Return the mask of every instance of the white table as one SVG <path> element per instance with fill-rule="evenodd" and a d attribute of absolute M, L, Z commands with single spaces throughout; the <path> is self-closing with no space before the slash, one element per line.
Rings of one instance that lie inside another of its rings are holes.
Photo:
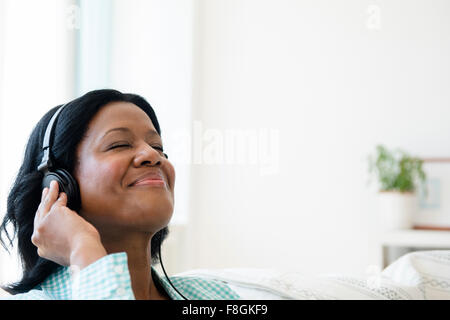
<path fill-rule="evenodd" d="M 380 238 L 382 268 L 385 268 L 388 264 L 388 252 L 390 247 L 411 248 L 418 250 L 450 250 L 450 231 L 419 230 L 402 230 L 386 232 L 381 235 Z"/>

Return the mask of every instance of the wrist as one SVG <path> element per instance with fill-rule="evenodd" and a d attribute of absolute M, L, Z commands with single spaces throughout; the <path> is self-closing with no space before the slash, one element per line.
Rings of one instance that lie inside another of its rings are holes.
<path fill-rule="evenodd" d="M 107 255 L 106 251 L 100 240 L 95 237 L 86 237 L 75 242 L 70 254 L 70 266 L 77 266 L 80 270 L 87 266 L 101 258 Z"/>

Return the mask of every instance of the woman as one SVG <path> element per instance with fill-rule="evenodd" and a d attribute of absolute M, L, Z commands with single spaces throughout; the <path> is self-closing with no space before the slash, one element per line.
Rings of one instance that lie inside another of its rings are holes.
<path fill-rule="evenodd" d="M 16 234 L 18 238 L 18 249 L 24 270 L 22 280 L 3 288 L 18 299 L 182 299 L 236 299 L 240 297 L 223 282 L 194 278 L 173 277 L 171 282 L 179 292 L 175 291 L 153 268 L 158 259 L 158 249 L 168 234 L 168 225 L 174 209 L 175 170 L 164 152 L 159 123 L 151 106 L 140 96 L 105 89 L 90 92 L 68 103 L 61 110 L 54 125 L 50 150 L 55 165 L 68 171 L 78 183 L 80 204 L 68 206 L 67 193 L 58 191 L 60 187 L 54 180 L 48 188 L 42 189 L 43 173 L 37 169 L 43 157 L 43 139 L 50 120 L 59 107 L 53 108 L 42 118 L 34 129 L 28 141 L 23 163 L 8 197 L 7 210 L 0 232 L 6 235 L 11 246 Z M 14 236 L 8 235 L 7 226 L 11 223 L 14 228 Z"/>

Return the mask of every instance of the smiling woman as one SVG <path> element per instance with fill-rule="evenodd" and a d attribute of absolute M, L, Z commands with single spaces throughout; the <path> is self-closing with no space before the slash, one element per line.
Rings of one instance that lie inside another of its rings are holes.
<path fill-rule="evenodd" d="M 167 225 L 172 215 L 174 203 L 174 191 L 175 171 L 173 166 L 162 151 L 162 141 L 149 116 L 141 109 L 132 103 L 120 101 L 110 103 L 99 111 L 93 118 L 84 138 L 78 146 L 76 156 L 78 160 L 74 169 L 74 176 L 80 183 L 80 194 L 83 201 L 83 207 L 80 214 L 100 229 L 103 241 L 108 243 L 110 238 L 117 240 L 117 234 L 122 234 L 124 229 L 145 231 L 154 234 Z M 148 188 L 152 186 L 160 186 L 160 183 L 144 184 L 142 178 L 150 174 L 156 175 L 165 183 L 159 188 Z"/>
<path fill-rule="evenodd" d="M 16 234 L 18 238 L 18 249 L 24 269 L 22 280 L 4 287 L 14 298 L 23 299 L 45 298 L 50 299 L 180 299 L 235 299 L 240 297 L 224 283 L 218 281 L 183 277 L 161 278 L 151 264 L 157 264 L 161 245 L 168 233 L 168 228 L 174 209 L 175 170 L 164 151 L 159 124 L 153 109 L 142 97 L 113 90 L 95 90 L 60 107 L 53 108 L 38 122 L 29 139 L 23 163 L 8 197 L 7 212 L 0 230 L 8 239 L 11 247 Z M 56 168 L 63 170 L 73 178 L 80 203 L 68 201 L 72 195 L 65 192 L 65 184 L 58 181 L 52 181 L 48 187 L 43 188 L 44 173 L 39 164 L 45 153 L 50 152 L 51 165 L 50 171 Z M 43 142 L 47 128 L 51 128 L 49 150 Z M 11 223 L 14 228 L 14 235 L 7 234 L 7 226 Z M 178 288 L 171 289 L 174 282 Z M 6 247 L 7 243 L 2 239 L 2 244 Z"/>

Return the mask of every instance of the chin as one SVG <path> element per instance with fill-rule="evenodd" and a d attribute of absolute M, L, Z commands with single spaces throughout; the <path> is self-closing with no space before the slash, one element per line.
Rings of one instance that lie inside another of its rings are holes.
<path fill-rule="evenodd" d="M 147 212 L 141 216 L 139 220 L 141 220 L 138 226 L 145 226 L 145 230 L 153 229 L 149 231 L 154 231 L 155 227 L 159 230 L 167 226 L 172 218 L 173 212 L 173 208 L 171 205 L 170 207 L 158 208 L 160 210 L 155 210 L 154 206 L 143 212 Z"/>

